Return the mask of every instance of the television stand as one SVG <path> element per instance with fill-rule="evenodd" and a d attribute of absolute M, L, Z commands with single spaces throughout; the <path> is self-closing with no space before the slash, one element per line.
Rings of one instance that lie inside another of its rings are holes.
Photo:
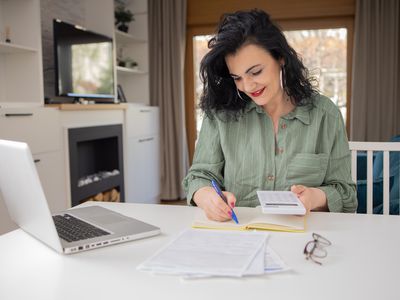
<path fill-rule="evenodd" d="M 46 104 L 45 107 L 52 107 L 57 108 L 63 111 L 68 111 L 89 110 L 123 110 L 128 108 L 128 104 L 124 103 L 120 104 L 99 104 L 91 105 L 93 104 L 87 105 L 76 103 L 78 104 L 69 103 L 66 103 L 62 104 Z"/>

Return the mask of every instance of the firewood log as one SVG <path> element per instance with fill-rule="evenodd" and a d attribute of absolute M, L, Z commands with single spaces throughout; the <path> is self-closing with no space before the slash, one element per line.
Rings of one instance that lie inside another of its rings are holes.
<path fill-rule="evenodd" d="M 103 200 L 104 198 L 103 193 L 99 193 L 95 195 L 93 199 L 95 200 L 93 201 L 105 201 Z"/>
<path fill-rule="evenodd" d="M 112 189 L 111 192 L 111 201 L 114 202 L 119 202 L 119 194 L 118 190 L 114 189 Z"/>
<path fill-rule="evenodd" d="M 109 190 L 104 192 L 103 193 L 103 201 L 109 202 L 110 200 L 111 202 L 111 191 Z"/>

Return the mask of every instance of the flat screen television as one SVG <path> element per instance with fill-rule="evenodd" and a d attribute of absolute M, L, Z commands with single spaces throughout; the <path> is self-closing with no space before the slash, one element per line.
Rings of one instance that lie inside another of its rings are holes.
<path fill-rule="evenodd" d="M 114 90 L 114 73 L 113 42 L 111 38 L 101 34 L 86 30 L 82 27 L 64 22 L 54 18 L 53 22 L 54 42 L 55 72 L 56 76 L 56 95 L 69 97 L 80 98 L 89 98 L 98 102 L 114 102 L 115 95 Z"/>

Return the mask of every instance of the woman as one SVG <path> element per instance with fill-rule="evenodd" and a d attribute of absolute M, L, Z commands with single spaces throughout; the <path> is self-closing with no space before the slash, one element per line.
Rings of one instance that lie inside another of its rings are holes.
<path fill-rule="evenodd" d="M 259 206 L 256 190 L 290 190 L 296 194 L 308 210 L 318 210 L 340 212 L 355 212 L 357 205 L 355 187 L 350 174 L 350 153 L 344 124 L 340 111 L 333 102 L 318 93 L 313 87 L 307 71 L 295 52 L 288 44 L 282 32 L 270 19 L 269 15 L 259 9 L 224 15 L 217 29 L 217 33 L 208 43 L 210 50 L 202 60 L 200 71 L 204 87 L 200 105 L 205 114 L 192 165 L 183 183 L 187 196 L 188 203 L 196 205 L 203 209 L 209 219 L 220 221 L 231 219 L 231 206 Z M 215 180 L 224 189 L 228 204 L 222 201 L 211 185 L 211 180 Z"/>

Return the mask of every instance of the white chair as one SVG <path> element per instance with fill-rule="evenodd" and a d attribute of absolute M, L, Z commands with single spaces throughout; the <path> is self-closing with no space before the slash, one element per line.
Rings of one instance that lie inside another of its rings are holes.
<path fill-rule="evenodd" d="M 353 181 L 357 184 L 357 151 L 367 151 L 367 202 L 367 213 L 372 215 L 373 211 L 373 151 L 383 151 L 383 213 L 388 216 L 389 212 L 389 152 L 394 151 L 400 151 L 400 142 L 349 142 L 349 146 L 351 151 L 352 159 L 351 172 Z"/>

